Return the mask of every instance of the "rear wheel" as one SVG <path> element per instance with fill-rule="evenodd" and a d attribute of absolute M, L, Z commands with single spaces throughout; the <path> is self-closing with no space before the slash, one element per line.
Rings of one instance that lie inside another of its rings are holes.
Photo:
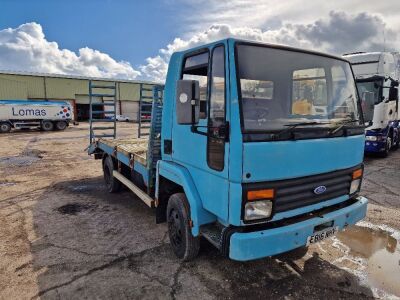
<path fill-rule="evenodd" d="M 67 123 L 64 121 L 57 121 L 55 125 L 57 130 L 65 130 L 67 126 Z"/>
<path fill-rule="evenodd" d="M 200 241 L 199 237 L 193 237 L 191 230 L 191 226 L 189 225 L 190 217 L 190 211 L 188 202 L 184 193 L 178 193 L 172 195 L 169 199 L 167 207 L 167 215 L 169 239 L 174 252 L 177 257 L 185 261 L 191 260 L 197 256 L 200 248 Z"/>
<path fill-rule="evenodd" d="M 389 154 L 390 150 L 392 147 L 392 141 L 391 137 L 388 136 L 386 140 L 386 142 L 384 152 L 382 152 L 382 157 L 387 157 Z"/>
<path fill-rule="evenodd" d="M 114 164 L 111 157 L 109 156 L 108 156 L 104 159 L 103 164 L 103 170 L 104 178 L 107 189 L 109 193 L 116 193 L 120 191 L 121 189 L 121 182 L 119 181 L 113 176 Z"/>
<path fill-rule="evenodd" d="M 54 129 L 54 124 L 50 121 L 42 121 L 42 125 L 41 126 L 42 130 L 46 131 L 50 131 Z"/>
<path fill-rule="evenodd" d="M 399 148 L 400 144 L 400 132 L 398 132 L 395 140 L 394 137 L 392 143 L 393 143 L 392 150 L 397 150 Z"/>
<path fill-rule="evenodd" d="M 11 131 L 11 125 L 9 123 L 3 122 L 4 123 L 0 123 L 0 132 L 2 133 L 6 133 Z"/>

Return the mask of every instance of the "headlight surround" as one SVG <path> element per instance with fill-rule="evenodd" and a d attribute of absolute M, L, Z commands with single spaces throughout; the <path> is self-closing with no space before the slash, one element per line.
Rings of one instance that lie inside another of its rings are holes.
<path fill-rule="evenodd" d="M 366 141 L 379 142 L 386 141 L 386 136 L 382 135 L 378 135 L 376 136 L 366 136 Z"/>
<path fill-rule="evenodd" d="M 250 201 L 245 204 L 244 213 L 244 220 L 249 221 L 257 220 L 262 219 L 268 218 L 270 217 L 272 213 L 272 209 L 273 205 L 271 200 L 260 200 L 256 201 Z"/>
<path fill-rule="evenodd" d="M 350 191 L 350 195 L 355 193 L 359 190 L 361 182 L 361 179 L 356 179 L 351 182 Z"/>
<path fill-rule="evenodd" d="M 377 136 L 366 136 L 366 141 L 377 141 Z"/>

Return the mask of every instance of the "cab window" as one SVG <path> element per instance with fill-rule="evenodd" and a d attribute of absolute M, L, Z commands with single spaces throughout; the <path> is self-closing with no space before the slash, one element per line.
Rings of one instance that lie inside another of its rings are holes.
<path fill-rule="evenodd" d="M 207 108 L 208 86 L 208 73 L 209 51 L 187 57 L 185 60 L 182 75 L 182 79 L 187 80 L 196 80 L 199 82 L 200 90 L 200 119 L 207 119 Z"/>

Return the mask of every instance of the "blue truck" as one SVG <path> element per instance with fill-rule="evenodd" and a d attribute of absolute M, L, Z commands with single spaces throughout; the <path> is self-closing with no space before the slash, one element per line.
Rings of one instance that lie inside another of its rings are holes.
<path fill-rule="evenodd" d="M 230 38 L 173 54 L 170 60 L 165 87 L 155 86 L 149 138 L 116 139 L 94 134 L 94 126 L 88 152 L 102 162 L 105 184 L 110 193 L 118 192 L 123 184 L 154 210 L 156 223 L 167 222 L 171 247 L 177 257 L 183 260 L 193 259 L 198 254 L 200 237 L 205 238 L 230 259 L 241 261 L 253 260 L 286 252 L 304 254 L 308 246 L 331 236 L 365 217 L 368 200 L 359 194 L 363 173 L 364 125 L 360 102 L 350 64 L 344 59 L 326 54 L 283 46 L 251 42 Z"/>

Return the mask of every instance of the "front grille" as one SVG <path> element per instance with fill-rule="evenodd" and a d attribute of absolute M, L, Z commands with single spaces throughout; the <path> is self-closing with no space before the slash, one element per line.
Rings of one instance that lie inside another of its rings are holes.
<path fill-rule="evenodd" d="M 352 168 L 333 172 L 299 178 L 270 182 L 247 184 L 244 189 L 247 191 L 252 190 L 274 188 L 275 190 L 274 207 L 274 213 L 282 212 L 314 204 L 341 196 L 349 194 L 353 171 L 360 168 L 362 166 L 357 166 Z M 326 186 L 326 191 L 319 195 L 314 193 L 314 189 L 320 186 Z"/>

